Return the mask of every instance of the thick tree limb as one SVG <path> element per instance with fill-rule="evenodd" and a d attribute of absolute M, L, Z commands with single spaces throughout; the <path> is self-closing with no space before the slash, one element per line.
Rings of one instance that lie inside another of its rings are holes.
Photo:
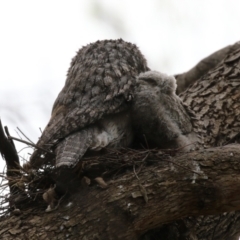
<path fill-rule="evenodd" d="M 236 42 L 235 44 L 227 46 L 213 53 L 207 57 L 201 60 L 198 64 L 188 71 L 184 73 L 175 75 L 177 82 L 178 86 L 177 91 L 178 95 L 184 91 L 197 80 L 204 75 L 210 70 L 217 66 L 227 55 L 233 52 L 239 48 L 240 48 L 240 42 Z"/>
<path fill-rule="evenodd" d="M 48 230 L 46 233 L 45 229 L 49 229 L 50 233 L 54 232 L 52 228 L 56 229 L 58 238 L 63 240 L 67 233 L 73 239 L 138 239 L 142 234 L 151 229 L 159 227 L 163 224 L 192 215 L 197 216 L 202 215 L 217 214 L 229 211 L 240 209 L 240 199 L 239 201 L 240 187 L 239 175 L 240 167 L 240 158 L 239 145 L 230 145 L 224 147 L 214 148 L 177 156 L 171 161 L 166 161 L 155 158 L 157 163 L 151 166 L 142 168 L 140 172 L 136 175 L 132 172 L 125 174 L 121 177 L 109 183 L 109 188 L 105 190 L 95 187 L 81 188 L 79 192 L 72 197 L 73 203 L 69 208 L 63 207 L 55 212 L 43 215 L 44 221 L 40 221 L 36 215 L 34 216 L 29 212 L 24 213 L 24 231 L 27 236 L 34 230 L 34 234 L 38 235 L 39 239 L 47 239 Z M 24 236 L 20 225 L 16 225 L 11 231 L 19 231 L 18 238 Z M 5 229 L 8 218 L 5 222 L 3 218 L 0 224 L 0 228 Z M 10 231 L 1 235 L 6 238 L 12 236 Z M 12 217 L 10 221 L 19 221 L 17 217 Z M 56 223 L 52 225 L 53 220 Z"/>

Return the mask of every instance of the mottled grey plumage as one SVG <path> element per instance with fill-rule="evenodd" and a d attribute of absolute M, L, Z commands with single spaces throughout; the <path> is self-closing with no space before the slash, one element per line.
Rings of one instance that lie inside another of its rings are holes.
<path fill-rule="evenodd" d="M 192 143 L 196 140 L 193 132 L 191 115 L 192 115 L 191 111 L 185 106 L 179 97 L 175 94 L 177 85 L 174 77 L 155 71 L 148 71 L 139 75 L 136 89 L 132 106 L 132 115 L 134 128 L 138 139 L 143 142 L 145 141 L 151 146 L 165 148 L 173 148 L 188 146 L 183 149 L 188 150 L 194 146 Z"/>
<path fill-rule="evenodd" d="M 65 85 L 59 94 L 53 106 L 52 115 L 50 120 L 37 144 L 37 146 L 47 149 L 55 149 L 56 157 L 56 165 L 74 166 L 87 150 L 98 150 L 107 146 L 113 147 L 122 146 L 128 146 L 132 138 L 129 116 L 129 103 L 131 101 L 136 82 L 136 77 L 140 72 L 144 72 L 148 70 L 146 60 L 139 50 L 135 45 L 119 39 L 120 40 L 110 40 L 98 41 L 88 45 L 79 50 L 77 54 L 73 59 L 69 68 Z M 40 157 L 40 151 L 36 150 L 31 157 L 30 162 L 33 167 L 39 167 L 43 162 Z"/>

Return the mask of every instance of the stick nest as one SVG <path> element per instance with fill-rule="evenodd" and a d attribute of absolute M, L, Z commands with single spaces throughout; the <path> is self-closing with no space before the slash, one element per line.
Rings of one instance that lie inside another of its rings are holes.
<path fill-rule="evenodd" d="M 70 176 L 74 176 L 75 180 L 81 183 L 78 187 L 80 189 L 83 182 L 89 186 L 101 184 L 99 181 L 93 181 L 100 177 L 107 181 L 111 179 L 115 179 L 130 171 L 137 176 L 143 167 L 154 164 L 161 164 L 161 160 L 171 162 L 171 155 L 175 155 L 176 151 L 153 149 L 149 150 L 143 149 L 107 149 L 98 156 L 87 156 L 80 160 L 78 164 L 73 168 L 68 170 Z M 46 208 L 46 204 L 43 200 L 43 194 L 54 187 L 56 183 L 56 177 L 60 169 L 57 169 L 50 164 L 43 165 L 40 169 L 36 170 L 27 167 L 27 163 L 24 167 L 19 166 L 19 169 L 11 170 L 18 172 L 14 176 L 8 177 L 6 175 L 2 176 L 9 182 L 0 186 L 3 193 L 9 184 L 17 190 L 13 193 L 9 193 L 1 197 L 2 198 L 0 203 L 2 212 L 7 213 L 11 210 L 17 214 L 18 209 L 24 209 L 32 207 L 35 205 L 38 207 Z M 68 179 L 66 184 L 69 184 Z"/>

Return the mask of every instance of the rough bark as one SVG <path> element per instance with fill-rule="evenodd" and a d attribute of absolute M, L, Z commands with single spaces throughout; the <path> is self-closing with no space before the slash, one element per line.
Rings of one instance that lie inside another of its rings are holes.
<path fill-rule="evenodd" d="M 175 75 L 176 78 L 178 83 L 177 93 L 179 94 L 183 92 L 184 91 L 197 80 L 204 75 L 208 73 L 208 71 L 209 71 L 215 67 L 229 54 L 240 48 L 240 42 L 236 42 L 235 44 L 227 46 L 217 51 L 205 58 L 201 60 L 198 64 L 188 71 L 184 73 Z"/>
<path fill-rule="evenodd" d="M 194 127 L 196 132 L 201 136 L 207 149 L 163 159 L 159 156 L 148 156 L 149 159 L 156 160 L 156 163 L 144 166 L 136 176 L 132 171 L 124 173 L 121 177 L 111 180 L 108 189 L 101 190 L 95 185 L 91 187 L 80 188 L 78 192 L 69 199 L 73 204 L 69 207 L 65 207 L 67 203 L 63 201 L 55 212 L 47 213 L 43 212 L 45 207 L 41 202 L 20 211 L 15 211 L 19 216 L 8 216 L 2 217 L 0 235 L 4 239 L 61 239 L 137 239 L 141 236 L 145 239 L 236 239 L 240 234 L 240 212 L 230 212 L 240 210 L 239 193 L 239 160 L 240 154 L 239 145 L 230 145 L 223 147 L 219 147 L 233 142 L 237 143 L 240 130 L 239 116 L 240 106 L 240 50 L 231 53 L 215 68 L 198 80 L 182 94 L 183 101 L 196 113 L 198 120 Z M 152 229 L 159 229 L 149 232 L 144 237 L 142 235 Z M 216 216 L 207 216 L 212 213 Z M 224 212 L 228 212 L 221 215 L 217 215 Z"/>
<path fill-rule="evenodd" d="M 183 100 L 195 113 L 198 119 L 198 125 L 195 129 L 203 138 L 206 147 L 213 146 L 221 146 L 234 141 L 238 141 L 238 135 L 240 132 L 240 62 L 240 48 L 238 50 L 230 54 L 224 59 L 222 63 L 198 80 L 181 95 Z"/>
<path fill-rule="evenodd" d="M 123 175 L 117 179 L 109 183 L 109 188 L 104 190 L 96 186 L 81 189 L 69 200 L 73 204 L 66 208 L 67 203 L 62 203 L 57 211 L 50 213 L 44 213 L 41 205 L 33 214 L 32 209 L 22 211 L 20 217 L 14 216 L 2 218 L 0 225 L 2 239 L 10 239 L 15 236 L 23 240 L 27 235 L 29 239 L 67 239 L 67 235 L 70 239 L 137 239 L 147 231 L 158 227 L 166 223 L 189 216 L 216 214 L 240 209 L 240 179 L 239 174 L 240 168 L 239 157 L 240 159 L 239 145 L 230 145 L 222 148 L 214 148 L 186 154 L 180 154 L 174 157 L 174 159 L 170 157 L 162 159 L 153 154 L 146 152 L 147 160 L 153 160 L 152 165 L 147 168 L 142 168 L 140 172 L 136 176 L 133 171 Z"/>

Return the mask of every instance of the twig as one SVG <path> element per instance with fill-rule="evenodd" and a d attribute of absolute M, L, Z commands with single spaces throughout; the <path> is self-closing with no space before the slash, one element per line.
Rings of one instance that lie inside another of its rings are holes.
<path fill-rule="evenodd" d="M 9 136 L 10 139 L 18 141 L 26 144 L 37 148 L 38 147 L 34 144 L 30 142 L 28 142 L 26 141 L 15 137 Z"/>
<path fill-rule="evenodd" d="M 21 135 L 20 134 L 16 129 L 15 131 L 20 139 L 22 139 Z"/>
<path fill-rule="evenodd" d="M 135 175 L 138 180 L 139 182 L 140 180 L 136 172 L 135 167 L 135 163 L 133 166 L 133 170 Z"/>
<path fill-rule="evenodd" d="M 34 144 L 33 141 L 32 141 L 21 131 L 19 127 L 17 127 L 17 128 L 26 139 L 33 144 Z"/>
<path fill-rule="evenodd" d="M 148 157 L 150 152 L 148 152 L 144 158 L 143 158 L 141 162 L 142 162 L 142 163 L 139 168 L 137 173 L 138 175 L 141 171 L 145 161 Z"/>
<path fill-rule="evenodd" d="M 34 147 L 37 149 L 38 149 L 50 154 L 55 155 L 54 153 L 38 146 L 37 145 L 30 142 L 28 142 L 24 140 L 16 138 L 15 137 L 9 136 L 9 139 L 15 140 L 26 144 Z"/>

